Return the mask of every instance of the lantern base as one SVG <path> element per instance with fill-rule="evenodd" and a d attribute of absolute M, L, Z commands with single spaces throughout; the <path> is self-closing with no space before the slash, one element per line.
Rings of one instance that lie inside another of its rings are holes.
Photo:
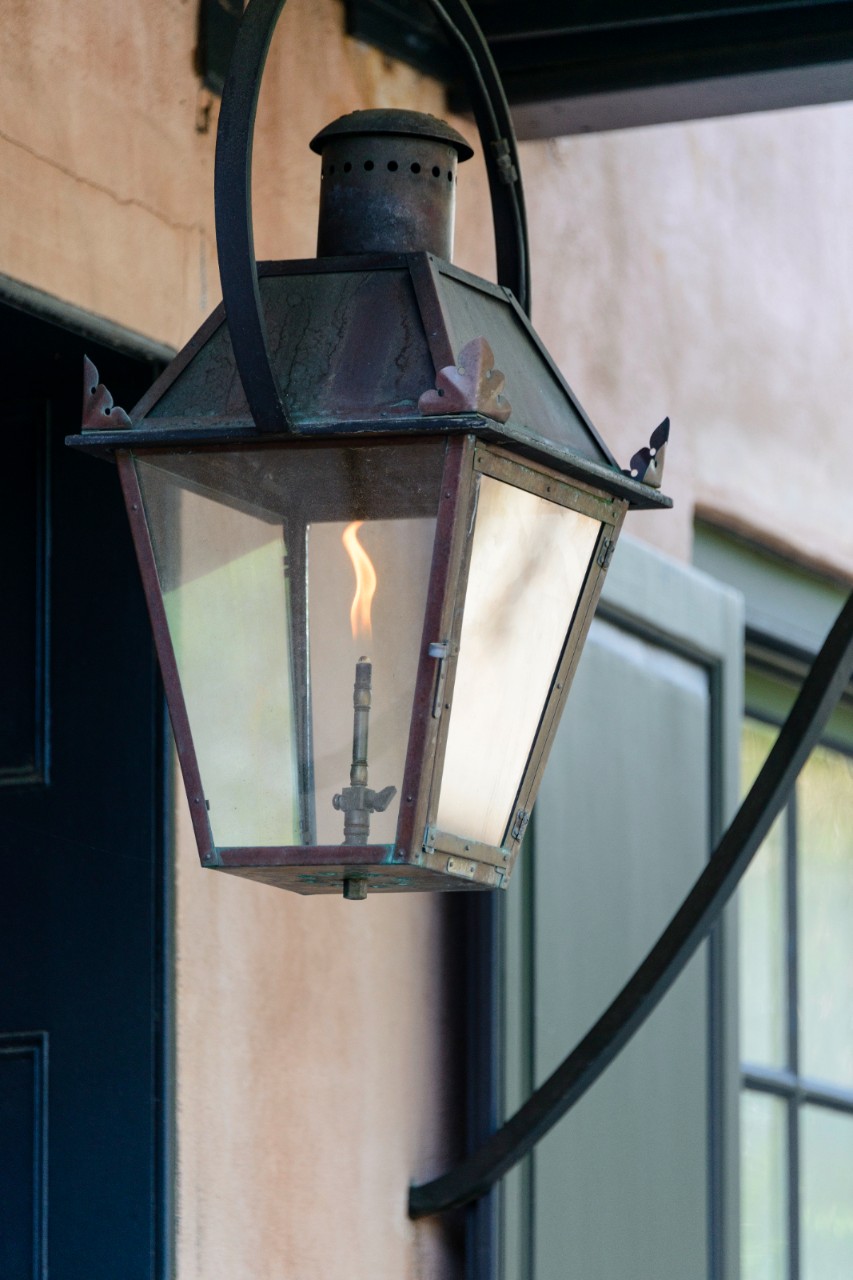
<path fill-rule="evenodd" d="M 357 882 L 364 885 L 368 894 L 379 892 L 483 890 L 506 887 L 507 877 L 500 869 L 478 861 L 463 862 L 458 858 L 429 858 L 433 862 L 444 862 L 443 870 L 401 860 L 390 861 L 394 856 L 393 846 L 376 845 L 356 847 L 339 846 L 258 850 L 219 850 L 219 864 L 206 863 L 211 868 L 305 895 L 324 894 L 342 895 L 348 885 L 350 890 L 345 896 L 355 898 L 353 887 Z"/>

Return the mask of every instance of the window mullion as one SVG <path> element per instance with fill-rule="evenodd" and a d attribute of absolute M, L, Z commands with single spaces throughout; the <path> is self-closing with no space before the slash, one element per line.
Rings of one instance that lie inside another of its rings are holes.
<path fill-rule="evenodd" d="M 795 787 L 785 813 L 785 888 L 786 908 L 787 1052 L 788 1068 L 798 1081 L 800 1060 L 799 1042 L 798 993 L 799 965 L 797 807 Z M 800 1280 L 800 1163 L 799 1092 L 790 1097 L 787 1104 L 788 1134 L 788 1218 L 789 1280 Z"/>

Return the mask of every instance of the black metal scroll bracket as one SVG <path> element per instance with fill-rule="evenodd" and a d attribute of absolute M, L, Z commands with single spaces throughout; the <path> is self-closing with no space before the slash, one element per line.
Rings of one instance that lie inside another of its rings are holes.
<path fill-rule="evenodd" d="M 237 367 L 252 416 L 259 430 L 266 433 L 292 433 L 295 428 L 272 369 L 267 332 L 260 297 L 254 248 L 251 197 L 252 147 L 260 85 L 271 39 L 286 0 L 250 0 L 241 20 L 223 92 L 217 136 L 214 180 L 217 247 L 223 298 Z M 510 288 L 525 311 L 529 313 L 529 256 L 524 204 L 516 142 L 503 88 L 486 42 L 464 0 L 428 0 L 450 38 L 460 46 L 486 163 L 492 203 L 499 283 Z"/>
<path fill-rule="evenodd" d="M 642 963 L 593 1027 L 512 1118 L 454 1168 L 438 1178 L 410 1189 L 409 1215 L 418 1218 L 458 1208 L 482 1196 L 522 1158 L 586 1093 L 654 1010 L 712 928 L 787 799 L 799 773 L 853 674 L 853 598 L 851 594 L 832 628 L 755 783 L 690 892 Z"/>

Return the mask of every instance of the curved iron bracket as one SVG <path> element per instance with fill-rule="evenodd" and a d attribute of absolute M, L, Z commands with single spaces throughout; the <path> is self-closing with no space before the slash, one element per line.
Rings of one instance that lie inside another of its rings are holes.
<path fill-rule="evenodd" d="M 272 36 L 286 0 L 250 0 L 241 20 L 223 92 L 217 135 L 214 182 L 217 247 L 222 291 L 236 364 L 254 421 L 262 433 L 293 433 L 294 425 L 272 369 L 267 332 L 260 297 L 254 248 L 251 195 L 252 154 L 255 118 L 262 76 Z M 499 283 L 511 288 L 523 309 L 529 313 L 529 258 L 525 212 L 515 137 L 502 84 L 484 38 L 464 0 L 428 0 L 451 39 L 460 46 L 488 172 L 494 223 Z"/>
<path fill-rule="evenodd" d="M 427 1183 L 410 1188 L 409 1215 L 418 1218 L 458 1208 L 482 1196 L 521 1159 L 580 1100 L 648 1018 L 709 933 L 785 803 L 797 777 L 853 674 L 853 598 L 851 594 L 832 628 L 773 747 L 754 784 L 692 889 L 644 960 L 596 1023 L 551 1075 L 500 1129 L 449 1172 Z"/>

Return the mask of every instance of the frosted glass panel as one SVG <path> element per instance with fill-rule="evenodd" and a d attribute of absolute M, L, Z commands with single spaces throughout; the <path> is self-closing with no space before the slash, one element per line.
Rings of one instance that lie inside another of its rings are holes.
<path fill-rule="evenodd" d="M 501 843 L 600 530 L 600 522 L 488 476 L 481 476 L 471 561 L 448 739 L 436 823 L 439 828 L 495 846 Z"/>
<path fill-rule="evenodd" d="M 799 1001 L 801 1018 L 800 1066 L 805 1075 L 818 1077 L 849 1088 L 853 1086 L 853 759 L 838 752 L 819 747 L 812 753 L 797 783 L 798 873 L 800 925 Z"/>
<path fill-rule="evenodd" d="M 147 510 L 154 529 L 165 609 L 193 735 L 214 838 L 217 846 L 299 843 L 296 795 L 294 720 L 291 689 L 282 528 L 178 486 L 156 468 L 140 467 Z"/>
<path fill-rule="evenodd" d="M 786 1105 L 776 1098 L 748 1091 L 741 1096 L 741 1280 L 787 1280 L 787 1197 L 786 1170 L 787 1162 Z"/>

